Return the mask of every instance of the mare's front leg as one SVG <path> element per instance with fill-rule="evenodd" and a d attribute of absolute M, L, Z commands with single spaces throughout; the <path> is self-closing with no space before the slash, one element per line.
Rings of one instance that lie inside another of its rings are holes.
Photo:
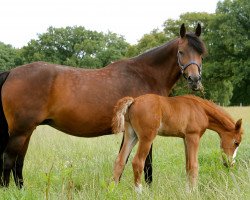
<path fill-rule="evenodd" d="M 10 134 L 10 135 L 8 143 L 3 155 L 3 185 L 7 187 L 9 184 L 10 178 L 10 174 L 11 170 L 15 167 L 15 163 L 17 159 L 19 154 L 22 150 L 28 138 L 30 137 L 31 133 L 24 133 L 16 132 L 12 134 Z"/>
<path fill-rule="evenodd" d="M 185 147 L 186 161 L 186 170 L 188 181 L 188 190 L 192 190 L 197 186 L 198 170 L 198 151 L 200 138 L 199 134 L 191 134 L 186 136 L 184 140 Z"/>

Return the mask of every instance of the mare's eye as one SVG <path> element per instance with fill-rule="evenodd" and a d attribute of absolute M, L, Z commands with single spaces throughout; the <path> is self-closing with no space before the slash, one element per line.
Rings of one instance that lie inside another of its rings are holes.
<path fill-rule="evenodd" d="M 182 56 L 184 54 L 183 51 L 178 51 L 178 53 Z"/>

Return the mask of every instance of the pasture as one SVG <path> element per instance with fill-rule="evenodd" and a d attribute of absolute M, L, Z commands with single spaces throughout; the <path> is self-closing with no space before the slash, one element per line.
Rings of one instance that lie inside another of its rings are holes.
<path fill-rule="evenodd" d="M 113 135 L 94 138 L 79 138 L 67 135 L 47 126 L 41 126 L 36 129 L 32 136 L 24 166 L 24 188 L 20 190 L 17 189 L 12 178 L 8 189 L 0 189 L 0 200 L 17 199 L 61 199 L 129 199 L 218 199 L 250 199 L 250 107 L 231 107 L 225 109 L 233 116 L 235 120 L 242 118 L 245 132 L 236 159 L 236 165 L 230 169 L 225 168 L 222 164 L 221 159 L 219 138 L 217 133 L 211 131 L 207 131 L 201 140 L 199 155 L 199 183 L 198 190 L 191 193 L 186 192 L 186 182 L 184 154 L 184 147 L 182 139 L 173 137 L 165 138 L 158 136 L 154 143 L 153 154 L 153 183 L 151 188 L 147 188 L 143 181 L 143 195 L 138 195 L 134 192 L 133 175 L 131 161 L 136 147 L 135 147 L 125 168 L 120 184 L 116 187 L 113 183 L 109 184 L 111 180 L 114 161 L 119 151 L 122 135 Z"/>

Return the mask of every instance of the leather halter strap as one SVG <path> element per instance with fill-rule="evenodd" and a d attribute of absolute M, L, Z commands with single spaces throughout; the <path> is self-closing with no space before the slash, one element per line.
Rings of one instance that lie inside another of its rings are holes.
<path fill-rule="evenodd" d="M 193 61 L 191 61 L 186 64 L 181 64 L 179 56 L 179 52 L 178 50 L 177 56 L 178 60 L 178 64 L 181 70 L 181 74 L 182 73 L 184 78 L 187 79 L 189 78 L 187 77 L 186 76 L 184 72 L 189 66 L 193 64 L 197 66 L 198 68 L 199 74 L 201 78 L 202 70 L 202 64 L 199 65 L 197 62 Z"/>

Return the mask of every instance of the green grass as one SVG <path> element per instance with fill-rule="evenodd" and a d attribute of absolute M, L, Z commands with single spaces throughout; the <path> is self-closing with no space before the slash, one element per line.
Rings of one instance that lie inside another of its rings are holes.
<path fill-rule="evenodd" d="M 179 138 L 171 138 L 157 137 L 154 143 L 153 158 L 154 171 L 153 172 L 153 184 L 151 188 L 147 188 L 143 181 L 144 190 L 142 195 L 137 195 L 134 191 L 131 161 L 136 148 L 134 148 L 124 172 L 120 184 L 116 186 L 109 184 L 112 176 L 113 164 L 119 149 L 121 140 L 121 136 L 114 135 L 95 138 L 80 138 L 69 136 L 47 126 L 42 126 L 36 129 L 32 137 L 26 158 L 24 168 L 25 187 L 21 190 L 16 189 L 12 178 L 9 189 L 0 189 L 0 199 L 6 200 L 11 199 L 54 199 L 92 199 L 172 199 L 250 199 L 250 107 L 232 107 L 227 109 L 235 119 L 242 118 L 245 131 L 243 140 L 238 151 L 236 166 L 230 170 L 225 168 L 222 164 L 220 157 L 219 139 L 218 134 L 208 130 L 203 137 L 200 145 L 199 158 L 199 185 L 198 190 L 191 193 L 186 192 L 186 183 L 183 140 Z"/>

